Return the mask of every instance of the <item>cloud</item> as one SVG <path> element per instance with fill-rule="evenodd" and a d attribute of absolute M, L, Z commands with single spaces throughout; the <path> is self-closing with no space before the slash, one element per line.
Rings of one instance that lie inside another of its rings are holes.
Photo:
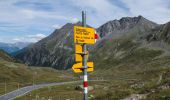
<path fill-rule="evenodd" d="M 37 34 L 33 35 L 28 35 L 24 37 L 21 37 L 13 38 L 11 42 L 13 43 L 18 42 L 36 42 L 46 37 L 46 35 L 42 34 Z"/>
<path fill-rule="evenodd" d="M 30 9 L 40 10 L 49 11 L 53 10 L 53 6 L 49 3 L 48 2 L 44 3 L 46 2 L 31 1 L 19 1 L 13 4 L 16 6 L 21 7 L 22 7 Z"/>
<path fill-rule="evenodd" d="M 39 40 L 47 36 L 43 34 L 36 34 L 34 35 L 29 35 L 26 37 L 33 39 Z"/>
<path fill-rule="evenodd" d="M 140 0 L 122 0 L 122 3 L 123 1 L 125 5 L 129 8 L 129 12 L 131 15 L 132 16 L 138 15 L 142 15 L 147 18 L 158 23 L 167 23 L 165 22 L 170 21 L 170 8 L 168 7 L 170 4 L 170 0 L 169 2 L 166 0 L 146 0 L 148 1 Z"/>
<path fill-rule="evenodd" d="M 71 0 L 69 1 L 74 2 L 73 5 L 73 6 L 77 6 L 75 7 L 79 8 L 79 16 L 81 16 L 81 12 L 82 10 L 86 10 L 87 12 L 87 22 L 92 25 L 92 26 L 97 27 L 101 25 L 107 21 L 111 20 L 125 16 L 127 16 L 128 13 L 123 9 L 115 5 L 108 0 L 84 0 L 86 1 L 82 0 Z"/>
<path fill-rule="evenodd" d="M 13 41 L 20 42 L 21 40 L 22 39 L 16 38 L 14 38 Z"/>
<path fill-rule="evenodd" d="M 0 0 L 0 37 L 1 35 L 0 40 L 2 40 L 5 42 L 10 42 L 9 40 L 16 38 L 18 38 L 22 40 L 24 40 L 25 39 L 20 37 L 27 37 L 29 34 L 38 35 L 33 33 L 44 33 L 46 36 L 50 34 L 54 29 L 59 28 L 65 24 L 69 22 L 74 23 L 80 20 L 81 22 L 81 12 L 82 10 L 86 10 L 87 14 L 87 24 L 96 28 L 110 20 L 119 19 L 122 17 L 129 16 L 135 16 L 142 15 L 150 20 L 154 21 L 158 23 L 164 23 L 168 21 L 170 21 L 170 1 L 168 0 L 26 0 Z M 29 41 L 37 41 L 34 37 L 34 40 L 29 39 L 31 40 Z"/>
<path fill-rule="evenodd" d="M 57 24 L 55 24 L 51 26 L 53 27 L 51 28 L 57 29 L 61 28 L 61 26 Z"/>
<path fill-rule="evenodd" d="M 73 23 L 78 23 L 76 22 L 81 21 L 77 18 L 72 18 L 71 21 Z"/>

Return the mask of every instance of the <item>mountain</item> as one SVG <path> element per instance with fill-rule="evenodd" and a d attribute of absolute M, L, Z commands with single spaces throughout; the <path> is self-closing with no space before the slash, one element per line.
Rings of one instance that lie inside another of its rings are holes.
<path fill-rule="evenodd" d="M 69 23 L 65 25 L 60 29 L 55 30 L 51 35 L 45 38 L 33 45 L 23 49 L 22 52 L 18 53 L 16 56 L 16 57 L 24 62 L 29 65 L 50 66 L 54 67 L 57 69 L 65 69 L 70 68 L 74 61 L 73 36 L 73 28 L 74 24 Z M 99 34 L 101 38 L 101 40 L 97 43 L 99 44 L 96 48 L 104 44 L 99 42 L 104 42 L 106 39 L 108 42 L 107 37 L 113 37 L 124 35 L 129 35 L 133 33 L 136 34 L 136 33 L 139 34 L 143 32 L 147 31 L 154 28 L 154 27 L 158 26 L 157 24 L 146 19 L 141 16 L 137 16 L 139 17 L 125 17 L 119 20 L 116 20 L 110 21 L 98 28 L 97 31 Z M 79 25 L 81 25 L 80 22 Z"/>
<path fill-rule="evenodd" d="M 141 31 L 143 31 L 150 30 L 150 29 L 155 27 L 156 25 L 157 27 L 157 24 L 153 22 L 148 20 L 141 16 L 137 16 L 139 17 L 124 17 L 119 20 L 116 20 L 110 21 L 104 24 L 97 29 L 98 34 L 99 32 L 100 37 L 104 37 L 109 34 L 111 34 L 115 36 L 117 35 L 119 36 L 123 34 L 127 34 L 125 33 L 128 32 L 128 31 L 134 29 L 135 31 L 135 28 L 139 28 L 136 30 Z"/>
<path fill-rule="evenodd" d="M 0 49 L 1 49 L 9 53 L 11 53 L 19 50 L 19 48 L 11 44 L 5 43 L 0 43 Z"/>
<path fill-rule="evenodd" d="M 9 53 L 12 53 L 17 51 L 29 45 L 30 44 L 32 43 L 23 42 L 9 43 L 4 43 L 0 42 L 0 49 L 1 49 Z"/>
<path fill-rule="evenodd" d="M 143 65 L 148 66 L 150 62 L 160 65 L 159 63 L 163 66 L 168 64 L 166 63 L 163 64 L 164 60 L 170 55 L 169 36 L 169 23 L 163 24 L 164 25 L 159 25 L 141 16 L 137 17 L 124 17 L 119 20 L 110 21 L 102 25 L 96 29 L 98 34 L 100 35 L 100 39 L 98 41 L 94 46 L 90 46 L 89 51 L 90 49 L 90 57 L 89 59 L 95 62 L 95 66 L 99 69 L 111 69 L 117 66 L 127 66 L 127 68 L 140 67 L 142 68 Z M 44 66 L 49 66 L 53 67 L 57 69 L 68 69 L 73 65 L 74 61 L 74 54 L 73 31 L 73 25 L 81 25 L 81 23 L 73 24 L 69 23 L 65 25 L 60 29 L 57 29 L 49 36 L 32 45 L 25 48 L 19 51 L 15 56 L 16 58 L 21 60 L 25 63 L 29 65 Z M 158 60 L 153 61 L 153 59 L 159 59 L 160 62 L 156 61 Z M 103 72 L 99 73 L 103 75 Z M 105 73 L 107 74 L 107 70 Z"/>
<path fill-rule="evenodd" d="M 149 41 L 161 41 L 161 40 L 168 43 L 169 45 L 170 41 L 170 22 L 167 23 L 162 25 L 160 25 L 160 26 L 156 28 L 151 31 L 151 35 L 150 33 L 147 37 L 148 42 Z"/>
<path fill-rule="evenodd" d="M 60 29 L 56 29 L 52 34 L 36 43 L 21 50 L 15 57 L 21 60 L 25 63 L 29 65 L 45 66 L 49 66 L 53 67 L 57 69 L 67 69 L 71 67 L 74 61 L 74 51 L 73 46 L 74 48 L 73 41 L 73 26 L 76 24 L 68 23 L 65 25 Z M 75 25 L 81 25 L 81 23 L 80 22 Z"/>
<path fill-rule="evenodd" d="M 170 22 L 160 25 L 148 20 L 141 16 L 136 17 L 124 17 L 119 20 L 110 21 L 102 25 L 96 29 L 98 34 L 100 35 L 100 38 L 95 45 L 89 46 L 89 61 L 94 61 L 94 67 L 95 71 L 89 74 L 91 80 L 100 79 L 109 80 L 108 82 L 104 82 L 99 85 L 99 89 L 96 88 L 100 95 L 98 97 L 95 93 L 95 100 L 118 99 L 124 99 L 121 97 L 125 97 L 131 94 L 138 94 L 136 96 L 147 95 L 151 98 L 157 95 L 163 100 L 169 97 L 170 71 L 170 34 Z M 68 23 L 61 28 L 56 30 L 49 36 L 32 45 L 25 48 L 19 51 L 15 57 L 21 60 L 25 63 L 29 65 L 47 66 L 51 66 L 57 69 L 67 69 L 71 67 L 74 62 L 74 55 L 73 32 L 73 25 L 81 25 L 81 23 L 74 24 Z M 150 100 L 156 100 L 156 98 Z M 117 98 L 119 96 L 122 98 Z"/>
<path fill-rule="evenodd" d="M 11 44 L 19 48 L 20 49 L 21 49 L 28 46 L 29 45 L 34 44 L 31 42 L 18 42 Z"/>
<path fill-rule="evenodd" d="M 161 54 L 162 52 L 158 50 L 153 50 L 153 49 L 147 40 L 146 37 L 149 37 L 147 36 L 153 32 L 150 31 L 156 29 L 161 26 L 153 22 L 148 20 L 141 16 L 137 16 L 139 17 L 124 17 L 119 20 L 116 20 L 110 21 L 101 26 L 97 29 L 97 31 L 100 35 L 101 38 L 95 46 L 96 47 L 91 50 L 92 56 L 91 60 L 92 59 L 95 61 L 96 65 L 97 66 L 101 68 L 111 68 L 115 66 L 123 66 L 124 64 L 133 65 L 144 63 L 145 61 L 150 59 L 154 56 L 160 56 L 154 53 L 156 53 L 157 52 Z M 150 56 L 152 55 L 148 54 L 149 52 L 155 54 L 155 55 Z M 143 55 L 144 58 L 142 58 L 142 55 L 139 53 L 143 53 Z M 106 67 L 101 67 L 103 66 L 108 66 Z M 138 58 L 136 57 L 141 56 Z M 138 59 L 140 60 L 135 60 Z"/>
<path fill-rule="evenodd" d="M 166 99 L 170 95 L 169 86 L 170 82 L 169 78 L 170 68 L 170 46 L 169 42 L 170 38 L 170 22 L 161 25 L 155 24 L 145 19 L 145 21 L 148 23 L 140 24 L 145 22 L 142 21 L 137 23 L 132 27 L 127 29 L 123 29 L 110 32 L 106 32 L 103 38 L 101 34 L 100 36 L 102 37 L 91 51 L 91 58 L 95 65 L 95 70 L 91 76 L 98 76 L 103 77 L 107 80 L 113 80 L 113 86 L 108 87 L 112 92 L 118 87 L 115 92 L 108 94 L 113 96 L 109 98 L 106 93 L 105 97 L 100 96 L 98 100 L 102 97 L 102 98 L 116 99 L 118 91 L 122 89 L 126 91 L 127 90 L 131 90 L 128 92 L 133 95 L 137 93 L 137 95 L 144 94 L 148 94 L 144 100 L 158 100 L 162 99 L 162 100 Z M 103 34 L 101 30 L 109 30 L 104 28 L 109 24 L 107 23 L 98 29 L 98 33 Z M 123 33 L 122 30 L 126 30 Z M 119 33 L 118 35 L 114 33 Z M 129 87 L 126 89 L 124 88 Z M 161 96 L 164 95 L 164 97 Z M 121 93 L 124 94 L 126 93 Z M 105 99 L 100 99 L 103 100 Z"/>

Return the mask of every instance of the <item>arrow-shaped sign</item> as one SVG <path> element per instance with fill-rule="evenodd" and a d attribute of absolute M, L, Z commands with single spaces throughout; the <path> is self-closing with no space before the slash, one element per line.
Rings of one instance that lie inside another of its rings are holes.
<path fill-rule="evenodd" d="M 82 58 L 83 59 L 81 55 L 82 54 L 75 54 L 75 61 L 78 62 L 82 62 Z"/>
<path fill-rule="evenodd" d="M 78 63 L 74 64 L 72 68 L 75 73 L 80 73 L 84 70 L 83 69 L 82 63 Z M 87 72 L 92 72 L 94 70 L 94 66 L 93 62 L 87 62 L 87 67 L 88 65 Z"/>
<path fill-rule="evenodd" d="M 78 53 L 79 54 L 83 53 L 82 45 L 78 44 L 75 44 L 75 53 L 77 54 Z"/>

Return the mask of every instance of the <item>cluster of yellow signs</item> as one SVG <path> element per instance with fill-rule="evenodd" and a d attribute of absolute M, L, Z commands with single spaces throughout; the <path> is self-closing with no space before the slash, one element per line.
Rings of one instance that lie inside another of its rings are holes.
<path fill-rule="evenodd" d="M 78 26 L 74 26 L 74 35 L 75 51 L 75 60 L 77 63 L 73 65 L 73 67 L 72 68 L 75 73 L 81 73 L 83 71 L 83 67 L 82 62 L 83 62 L 83 58 L 82 53 L 83 55 L 83 49 L 82 44 L 94 44 L 95 42 L 95 30 L 92 28 L 87 28 Z M 94 70 L 94 66 L 93 62 L 87 62 L 87 67 L 88 65 L 87 72 L 92 72 Z M 88 59 L 88 55 L 90 54 L 87 54 L 86 57 L 86 59 Z"/>

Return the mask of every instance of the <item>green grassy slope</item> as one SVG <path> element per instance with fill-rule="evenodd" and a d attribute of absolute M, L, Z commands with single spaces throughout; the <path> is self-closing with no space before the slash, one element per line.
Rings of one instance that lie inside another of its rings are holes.
<path fill-rule="evenodd" d="M 56 70 L 51 68 L 37 67 L 28 67 L 23 64 L 16 63 L 4 61 L 0 61 L 0 94 L 4 94 L 5 92 L 5 85 L 7 85 L 6 93 L 10 91 L 18 88 L 18 84 L 20 88 L 21 87 L 34 84 L 39 84 L 47 82 L 58 82 L 72 80 L 72 75 L 68 74 L 66 73 L 68 72 L 62 72 L 56 71 Z"/>
<path fill-rule="evenodd" d="M 0 60 L 13 61 L 15 61 L 9 54 L 4 51 L 0 49 Z"/>
<path fill-rule="evenodd" d="M 155 49 L 150 47 L 142 46 L 144 45 L 139 42 L 135 41 L 132 37 L 122 37 L 124 38 L 112 39 L 114 40 L 111 39 L 107 41 L 101 42 L 104 44 L 99 45 L 95 51 L 94 52 L 90 52 L 91 56 L 89 60 L 90 61 L 94 61 L 95 66 L 94 71 L 95 72 L 89 73 L 89 79 L 102 79 L 110 81 L 108 82 L 98 82 L 90 83 L 88 84 L 95 87 L 94 92 L 95 90 L 95 93 L 91 92 L 89 94 L 89 98 L 91 94 L 95 97 L 90 99 L 93 100 L 119 100 L 125 98 L 130 95 L 133 94 L 150 94 L 147 96 L 153 100 L 152 95 L 156 97 L 162 98 L 160 94 L 166 93 L 164 98 L 167 98 L 169 94 L 170 95 L 167 89 L 170 89 L 168 88 L 159 88 L 165 86 L 170 83 L 169 72 L 170 74 L 170 56 L 166 55 L 164 55 L 164 50 L 159 49 Z M 35 92 L 30 93 L 33 95 L 28 94 L 24 97 L 18 98 L 19 100 L 31 98 L 31 99 L 35 99 L 37 94 L 40 97 L 58 99 L 58 98 L 65 99 L 69 99 L 77 97 L 78 98 L 82 96 L 83 95 L 78 92 L 81 92 L 74 89 L 76 85 L 72 85 L 69 89 L 60 87 L 57 87 L 49 91 L 47 88 L 35 91 L 37 92 Z M 59 92 L 55 92 L 58 88 Z M 153 94 L 152 91 L 156 91 Z M 47 95 L 42 95 L 45 94 Z M 72 99 L 75 100 L 77 99 Z"/>
<path fill-rule="evenodd" d="M 95 62 L 95 72 L 92 73 L 92 77 L 103 77 L 103 78 L 108 80 L 112 80 L 119 83 L 118 87 L 121 87 L 125 89 L 123 90 L 131 90 L 131 93 L 137 93 L 142 94 L 149 93 L 149 94 L 154 90 L 156 91 L 160 87 L 170 83 L 169 75 L 170 71 L 170 56 L 164 54 L 164 50 L 158 49 L 157 49 L 150 47 L 143 46 L 143 44 L 134 40 L 135 39 L 127 37 L 125 38 L 115 39 L 106 41 L 105 40 L 101 46 L 97 47 L 96 51 L 92 52 L 93 55 L 91 56 Z M 111 98 L 117 97 L 114 92 L 117 89 L 113 89 L 111 92 Z M 103 98 L 107 98 L 107 94 L 103 95 L 105 96 L 98 96 L 96 100 L 99 100 Z M 170 93 L 166 91 L 166 89 L 170 89 L 168 88 L 165 89 L 166 93 L 166 94 L 164 98 L 168 97 L 169 94 L 170 96 Z M 150 94 L 152 95 L 161 96 L 161 92 L 157 92 L 157 94 Z M 111 87 L 113 86 L 114 87 L 114 85 L 110 85 Z M 164 91 L 164 89 L 160 90 Z M 151 98 L 151 96 L 148 97 Z"/>
<path fill-rule="evenodd" d="M 73 75 L 68 73 L 68 71 L 58 71 L 54 69 L 50 68 L 42 67 L 29 67 L 25 65 L 20 63 L 16 63 L 14 59 L 9 56 L 9 55 L 4 52 L 0 52 L 0 87 L 0 94 L 3 94 L 18 88 L 19 87 L 21 87 L 34 84 L 38 84 L 48 82 L 57 82 L 64 81 L 73 80 Z M 5 90 L 6 87 L 6 92 Z"/>

